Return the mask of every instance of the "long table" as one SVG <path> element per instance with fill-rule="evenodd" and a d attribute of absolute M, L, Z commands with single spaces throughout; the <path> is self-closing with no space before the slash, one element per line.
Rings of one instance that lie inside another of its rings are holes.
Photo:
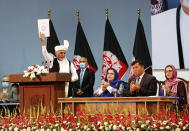
<path fill-rule="evenodd" d="M 90 97 L 86 98 L 58 98 L 58 103 L 62 104 L 61 105 L 61 111 L 68 111 L 73 113 L 76 114 L 77 109 L 85 110 L 86 112 L 91 113 L 99 112 L 107 114 L 110 113 L 121 113 L 125 112 L 126 113 L 137 114 L 147 112 L 150 114 L 154 113 L 158 113 L 163 109 L 167 109 L 171 110 L 173 109 L 173 105 L 175 102 L 175 98 L 173 97 Z"/>

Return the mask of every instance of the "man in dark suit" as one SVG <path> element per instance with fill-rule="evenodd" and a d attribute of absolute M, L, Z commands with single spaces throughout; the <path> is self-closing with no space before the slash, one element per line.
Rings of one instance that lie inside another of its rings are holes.
<path fill-rule="evenodd" d="M 87 59 L 88 58 L 82 57 L 80 59 L 80 69 L 77 70 L 77 75 L 78 73 L 79 79 L 77 81 L 73 83 L 74 95 L 76 97 L 92 97 L 93 95 L 93 87 L 95 79 L 95 75 L 94 71 L 88 68 L 88 64 Z"/>
<path fill-rule="evenodd" d="M 149 74 L 146 74 L 144 71 L 144 66 L 141 61 L 135 60 L 137 61 L 133 61 L 131 65 L 132 65 L 133 71 L 135 76 L 130 78 L 128 81 L 128 85 L 125 92 L 124 91 L 124 96 L 152 96 L 156 95 L 157 88 L 157 84 L 156 79 L 155 77 Z"/>
<path fill-rule="evenodd" d="M 18 84 L 13 84 L 9 83 L 9 76 L 3 76 L 2 81 L 1 80 L 2 87 L 0 89 L 0 100 L 4 102 L 9 102 L 7 101 L 12 102 L 19 102 L 19 96 L 18 87 L 19 89 Z"/>

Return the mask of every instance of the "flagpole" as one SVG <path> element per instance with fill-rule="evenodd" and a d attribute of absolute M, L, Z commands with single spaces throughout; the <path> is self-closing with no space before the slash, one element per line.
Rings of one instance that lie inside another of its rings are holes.
<path fill-rule="evenodd" d="M 105 9 L 106 17 L 106 21 L 108 18 L 108 8 Z"/>
<path fill-rule="evenodd" d="M 140 9 L 139 7 L 137 13 L 138 11 L 138 18 L 140 18 Z"/>
<path fill-rule="evenodd" d="M 48 19 L 51 19 L 51 10 L 49 8 L 48 13 Z"/>
<path fill-rule="evenodd" d="M 79 22 L 79 10 L 77 10 L 76 14 L 77 18 L 77 22 Z"/>

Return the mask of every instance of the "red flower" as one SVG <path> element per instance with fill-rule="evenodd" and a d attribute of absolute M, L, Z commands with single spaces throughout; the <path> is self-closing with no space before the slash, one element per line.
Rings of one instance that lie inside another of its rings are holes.
<path fill-rule="evenodd" d="M 161 116 L 163 120 L 167 119 L 165 118 L 166 114 L 166 110 L 164 108 L 161 112 Z"/>
<path fill-rule="evenodd" d="M 106 116 L 109 121 L 113 121 L 113 115 L 111 114 L 107 114 Z"/>
<path fill-rule="evenodd" d="M 151 4 L 154 5 L 159 4 L 159 1 L 157 0 L 151 0 Z"/>
<path fill-rule="evenodd" d="M 176 116 L 174 112 L 171 112 L 170 114 L 170 118 L 173 123 L 176 123 L 177 121 L 177 120 Z"/>
<path fill-rule="evenodd" d="M 93 122 L 92 116 L 90 115 L 88 115 L 88 122 Z"/>
<path fill-rule="evenodd" d="M 141 121 L 142 119 L 140 115 L 136 115 L 136 119 L 137 121 Z"/>
<path fill-rule="evenodd" d="M 147 119 L 148 121 L 148 115 L 147 114 L 143 114 L 143 118 L 145 123 L 146 121 Z"/>
<path fill-rule="evenodd" d="M 32 72 L 33 70 L 34 69 L 29 69 L 28 72 Z"/>

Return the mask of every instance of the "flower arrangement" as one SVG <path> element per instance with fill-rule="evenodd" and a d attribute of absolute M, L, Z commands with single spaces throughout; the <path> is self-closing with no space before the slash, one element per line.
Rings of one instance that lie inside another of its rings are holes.
<path fill-rule="evenodd" d="M 160 114 L 146 115 L 148 114 L 134 115 L 129 114 L 131 113 L 115 114 L 108 114 L 96 113 L 90 114 L 83 112 L 85 111 L 78 110 L 76 114 L 57 112 L 58 113 L 48 112 L 41 112 L 37 111 L 28 113 L 17 113 L 19 114 L 14 113 L 11 115 L 5 115 L 4 117 L 0 116 L 0 130 L 3 131 L 9 130 L 14 131 L 22 130 L 20 131 L 31 131 L 35 130 L 42 131 L 95 131 L 132 131 L 161 130 L 165 131 L 174 130 L 178 131 L 185 130 L 189 130 L 189 117 L 186 113 L 182 112 L 179 114 L 172 112 L 167 114 L 165 110 L 162 110 Z"/>
<path fill-rule="evenodd" d="M 29 66 L 27 70 L 24 71 L 24 73 L 23 77 L 30 77 L 31 80 L 33 80 L 36 76 L 41 74 L 42 73 L 48 73 L 48 71 L 47 67 L 42 66 L 38 65 L 31 65 L 33 66 Z"/>

